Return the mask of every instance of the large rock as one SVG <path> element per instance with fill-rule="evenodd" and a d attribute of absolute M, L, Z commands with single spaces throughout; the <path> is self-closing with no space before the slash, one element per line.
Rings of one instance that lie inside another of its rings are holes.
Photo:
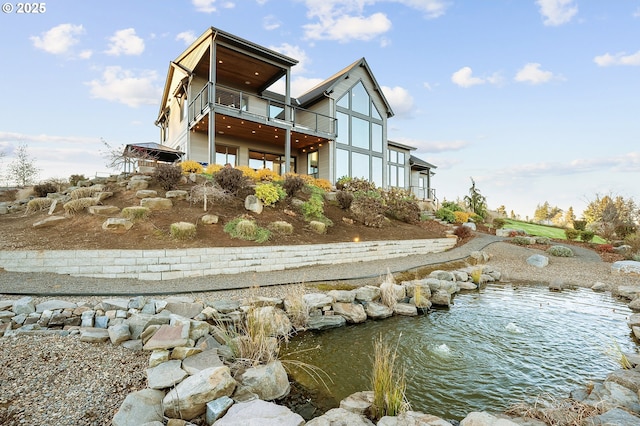
<path fill-rule="evenodd" d="M 434 271 L 433 271 L 429 274 L 429 278 L 434 278 L 439 280 L 450 281 L 455 281 L 455 276 L 452 271 L 436 270 Z"/>
<path fill-rule="evenodd" d="M 27 296 L 14 301 L 12 311 L 17 315 L 23 314 L 27 315 L 36 311 L 35 305 L 34 305 L 32 297 Z"/>
<path fill-rule="evenodd" d="M 548 265 L 549 261 L 549 258 L 543 255 L 538 254 L 530 256 L 530 257 L 526 260 L 528 264 L 539 268 L 542 268 Z"/>
<path fill-rule="evenodd" d="M 281 362 L 276 361 L 268 364 L 247 369 L 241 376 L 239 381 L 244 389 L 257 395 L 260 399 L 268 401 L 279 399 L 289 394 L 290 389 L 290 385 L 288 380 L 288 376 Z"/>
<path fill-rule="evenodd" d="M 616 408 L 622 408 L 632 412 L 640 413 L 640 401 L 637 393 L 630 389 L 612 381 L 606 381 L 602 384 L 596 384 L 585 402 L 590 403 L 604 410 L 610 410 Z"/>
<path fill-rule="evenodd" d="M 307 329 L 312 330 L 325 330 L 327 329 L 341 327 L 346 325 L 346 319 L 339 315 L 325 315 L 321 316 L 316 316 L 310 317 L 307 325 Z"/>
<path fill-rule="evenodd" d="M 197 374 L 201 371 L 211 367 L 224 365 L 220 358 L 216 349 L 210 349 L 185 358 L 182 362 L 182 369 L 191 375 Z"/>
<path fill-rule="evenodd" d="M 80 341 L 91 343 L 96 343 L 105 342 L 110 339 L 109 333 L 106 329 L 98 328 L 83 328 L 80 332 Z"/>
<path fill-rule="evenodd" d="M 324 293 L 308 293 L 303 296 L 303 300 L 309 309 L 313 309 L 322 308 L 326 306 L 331 305 L 334 301 L 332 296 Z"/>
<path fill-rule="evenodd" d="M 612 291 L 612 295 L 632 300 L 633 300 L 640 296 L 640 286 L 619 286 Z"/>
<path fill-rule="evenodd" d="M 447 306 L 447 307 L 451 305 L 451 294 L 444 290 L 436 290 L 432 295 L 431 299 L 431 303 L 434 305 L 443 306 Z"/>
<path fill-rule="evenodd" d="M 381 294 L 380 288 L 375 286 L 367 285 L 356 289 L 356 300 L 367 302 L 373 301 L 379 299 Z"/>
<path fill-rule="evenodd" d="M 640 425 L 640 417 L 632 414 L 620 408 L 615 408 L 608 411 L 603 414 L 586 419 L 584 424 L 588 426 L 602 425 L 605 426 L 633 426 Z"/>
<path fill-rule="evenodd" d="M 415 305 L 406 303 L 398 303 L 394 306 L 393 310 L 394 314 L 398 315 L 409 316 L 416 316 L 418 313 L 417 308 Z"/>
<path fill-rule="evenodd" d="M 249 318 L 254 320 L 256 324 L 261 324 L 264 326 L 264 330 L 271 336 L 286 336 L 290 333 L 292 326 L 290 321 L 286 314 L 282 309 L 271 306 L 263 306 L 265 307 L 256 308 L 252 310 L 247 314 Z"/>
<path fill-rule="evenodd" d="M 139 426 L 146 423 L 157 422 L 163 422 L 162 403 L 164 392 L 152 389 L 143 389 L 143 390 L 131 393 L 126 397 L 112 421 L 112 426 Z"/>
<path fill-rule="evenodd" d="M 484 412 L 472 412 L 467 415 L 461 422 L 460 420 L 460 426 L 518 426 L 518 424 L 510 420 L 502 418 L 498 418 L 488 413 Z"/>
<path fill-rule="evenodd" d="M 188 196 L 188 191 L 184 190 L 172 190 L 166 192 L 165 195 L 166 198 L 171 199 L 182 200 L 186 200 Z"/>
<path fill-rule="evenodd" d="M 263 209 L 264 209 L 264 205 L 260 199 L 254 195 L 248 195 L 245 199 L 245 204 L 244 202 L 245 209 L 254 213 L 258 214 L 262 213 Z"/>
<path fill-rule="evenodd" d="M 140 206 L 149 208 L 151 210 L 167 210 L 172 208 L 173 204 L 170 199 L 164 198 L 155 197 L 153 198 L 145 198 L 140 200 Z"/>
<path fill-rule="evenodd" d="M 164 362 L 155 367 L 146 370 L 147 379 L 149 388 L 154 389 L 164 389 L 169 388 L 180 382 L 188 376 L 187 372 L 181 368 L 182 361 L 176 360 L 169 360 L 171 361 Z"/>
<path fill-rule="evenodd" d="M 361 323 L 367 320 L 367 314 L 364 308 L 361 304 L 351 303 L 345 303 L 339 302 L 333 304 L 332 308 L 335 314 L 344 317 L 348 323 Z"/>
<path fill-rule="evenodd" d="M 150 198 L 157 197 L 158 193 L 154 190 L 142 189 L 143 190 L 138 190 L 136 193 L 136 198 L 142 199 L 146 198 Z"/>
<path fill-rule="evenodd" d="M 117 345 L 131 339 L 131 333 L 129 327 L 127 323 L 116 324 L 108 327 L 108 333 L 112 344 Z"/>
<path fill-rule="evenodd" d="M 611 272 L 614 273 L 637 274 L 640 274 L 640 262 L 636 261 L 626 260 L 618 261 L 614 262 L 611 266 Z"/>
<path fill-rule="evenodd" d="M 184 346 L 188 343 L 188 327 L 181 325 L 177 325 L 173 326 L 164 324 L 158 330 L 146 343 L 143 348 L 144 350 L 167 349 Z M 186 327 L 186 333 L 184 332 Z"/>
<path fill-rule="evenodd" d="M 344 409 L 356 414 L 362 415 L 368 417 L 372 417 L 372 407 L 374 400 L 374 391 L 364 391 L 362 392 L 358 392 L 350 395 L 341 401 L 339 406 Z"/>
<path fill-rule="evenodd" d="M 330 290 L 327 294 L 333 298 L 336 302 L 347 303 L 351 303 L 355 301 L 356 294 L 354 290 Z"/>
<path fill-rule="evenodd" d="M 232 405 L 224 416 L 215 422 L 215 426 L 245 426 L 249 425 L 272 426 L 300 426 L 305 424 L 304 419 L 299 415 L 293 412 L 286 407 L 257 399 L 250 401 L 237 403 Z"/>
<path fill-rule="evenodd" d="M 127 231 L 133 227 L 133 222 L 128 219 L 124 218 L 117 218 L 114 217 L 106 219 L 101 226 L 103 230 L 108 231 Z"/>
<path fill-rule="evenodd" d="M 145 179 L 143 179 L 138 176 L 133 176 L 127 185 L 127 189 L 135 191 L 147 189 L 149 185 L 149 182 Z"/>
<path fill-rule="evenodd" d="M 359 426 L 375 426 L 375 424 L 365 417 L 342 408 L 335 408 L 328 411 L 321 416 L 313 419 L 306 423 L 306 426 L 334 426 L 338 425 Z"/>
<path fill-rule="evenodd" d="M 206 414 L 205 419 L 207 425 L 213 425 L 215 421 L 225 415 L 230 407 L 234 404 L 234 400 L 228 397 L 224 396 L 206 404 Z"/>
<path fill-rule="evenodd" d="M 393 315 L 393 309 L 387 306 L 377 302 L 368 302 L 365 306 L 365 311 L 368 317 L 374 319 L 380 319 L 387 318 Z"/>
<path fill-rule="evenodd" d="M 640 389 L 640 372 L 635 370 L 618 369 L 608 375 L 606 379 L 608 381 L 614 382 L 620 385 L 630 389 L 635 392 L 638 392 Z"/>
<path fill-rule="evenodd" d="M 236 386 L 236 382 L 231 376 L 229 368 L 225 366 L 209 368 L 187 378 L 180 383 L 173 389 L 169 391 L 163 400 L 164 414 L 169 417 L 190 420 L 206 412 L 206 404 L 211 401 L 224 396 L 230 396 L 233 392 Z"/>
<path fill-rule="evenodd" d="M 185 318 L 193 318 L 199 314 L 200 314 L 204 307 L 203 303 L 199 302 L 179 301 L 180 300 L 173 301 L 169 300 L 165 308 L 167 310 L 174 314 L 181 316 Z"/>
<path fill-rule="evenodd" d="M 33 226 L 34 229 L 50 227 L 67 220 L 67 218 L 62 216 L 50 216 L 34 223 Z"/>
<path fill-rule="evenodd" d="M 116 206 L 108 205 L 98 205 L 94 206 L 90 206 L 86 209 L 90 214 L 104 216 L 114 215 L 119 213 L 121 209 Z"/>
<path fill-rule="evenodd" d="M 451 423 L 436 416 L 420 412 L 408 411 L 395 416 L 384 416 L 378 421 L 377 426 L 451 426 Z"/>

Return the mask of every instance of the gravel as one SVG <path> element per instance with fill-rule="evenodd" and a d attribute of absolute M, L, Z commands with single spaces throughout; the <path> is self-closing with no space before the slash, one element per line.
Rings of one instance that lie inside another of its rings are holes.
<path fill-rule="evenodd" d="M 108 425 L 128 393 L 147 387 L 145 371 L 148 361 L 149 353 L 135 352 L 110 343 L 91 344 L 80 341 L 77 335 L 64 336 L 56 335 L 23 335 L 0 338 L 0 425 Z M 588 287 L 599 281 L 614 287 L 620 285 L 640 285 L 640 277 L 635 276 L 610 274 L 610 264 L 602 262 L 594 252 L 575 248 L 576 256 L 572 258 L 558 258 L 549 256 L 550 260 L 548 267 L 539 268 L 526 264 L 526 258 L 541 251 L 499 242 L 483 248 L 491 257 L 489 264 L 503 272 L 503 281 L 539 283 L 549 283 L 559 280 L 572 285 Z M 212 300 L 221 299 L 238 299 L 250 295 L 284 297 L 292 286 L 274 286 L 189 294 L 196 299 Z M 73 302 L 86 301 L 92 304 L 100 302 L 101 297 L 77 297 L 55 297 Z M 15 299 L 21 296 L 0 295 L 0 300 Z M 35 297 L 35 303 L 48 299 Z"/>

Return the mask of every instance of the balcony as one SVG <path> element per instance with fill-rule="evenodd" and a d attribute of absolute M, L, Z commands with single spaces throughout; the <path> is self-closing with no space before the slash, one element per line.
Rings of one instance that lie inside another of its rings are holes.
<path fill-rule="evenodd" d="M 292 130 L 300 133 L 329 138 L 335 137 L 336 129 L 336 122 L 335 118 L 305 109 L 285 104 L 274 100 L 218 85 L 215 85 L 215 107 L 223 107 L 230 116 L 275 125 L 286 125 L 291 126 Z M 193 125 L 209 112 L 211 103 L 210 96 L 212 83 L 208 82 L 189 104 L 189 127 Z M 286 120 L 285 108 L 289 110 L 290 119 Z"/>

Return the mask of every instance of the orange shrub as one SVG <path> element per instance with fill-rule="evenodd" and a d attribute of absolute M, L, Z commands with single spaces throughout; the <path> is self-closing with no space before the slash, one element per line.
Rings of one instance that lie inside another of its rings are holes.
<path fill-rule="evenodd" d="M 453 211 L 455 218 L 455 223 L 464 223 L 468 222 L 470 215 L 470 213 L 459 211 L 455 211 L 454 213 Z"/>

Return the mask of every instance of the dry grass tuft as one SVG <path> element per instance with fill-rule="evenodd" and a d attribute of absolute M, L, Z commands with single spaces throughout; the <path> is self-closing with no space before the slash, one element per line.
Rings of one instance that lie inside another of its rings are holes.
<path fill-rule="evenodd" d="M 123 217 L 132 220 L 143 220 L 147 218 L 150 214 L 150 210 L 148 207 L 138 206 L 133 206 L 129 207 L 122 208 L 121 215 Z"/>
<path fill-rule="evenodd" d="M 35 198 L 31 200 L 27 203 L 27 208 L 25 212 L 25 215 L 33 213 L 44 210 L 49 208 L 53 202 L 54 199 L 41 197 L 42 198 Z"/>
<path fill-rule="evenodd" d="M 96 186 L 78 188 L 74 190 L 69 194 L 73 200 L 92 197 L 97 193 L 104 191 L 102 186 L 94 185 Z"/>
<path fill-rule="evenodd" d="M 393 349 L 383 341 L 382 334 L 374 341 L 374 354 L 372 378 L 372 386 L 374 394 L 374 400 L 372 406 L 372 413 L 375 419 L 379 419 L 385 416 L 396 416 L 411 409 L 411 407 L 406 397 L 406 372 L 404 368 L 400 368 L 396 363 L 398 360 L 398 343 Z"/>
<path fill-rule="evenodd" d="M 171 237 L 181 240 L 191 239 L 196 236 L 197 229 L 195 224 L 187 222 L 178 222 L 170 224 L 170 233 Z"/>
<path fill-rule="evenodd" d="M 304 300 L 305 290 L 305 286 L 301 284 L 292 287 L 287 293 L 284 300 L 287 314 L 289 317 L 293 326 L 297 330 L 304 330 L 308 324 L 309 318 L 309 310 L 307 305 Z"/>
<path fill-rule="evenodd" d="M 63 207 L 65 211 L 65 216 L 73 216 L 78 213 L 82 211 L 88 207 L 93 206 L 98 204 L 98 198 L 81 198 L 70 201 L 64 204 Z"/>
<path fill-rule="evenodd" d="M 538 396 L 532 404 L 522 402 L 513 406 L 506 411 L 507 415 L 540 420 L 548 425 L 555 426 L 582 426 L 587 418 L 599 415 L 603 413 L 602 407 L 589 405 L 584 403 L 570 398 L 564 399 L 559 399 L 547 394 L 543 394 Z"/>

